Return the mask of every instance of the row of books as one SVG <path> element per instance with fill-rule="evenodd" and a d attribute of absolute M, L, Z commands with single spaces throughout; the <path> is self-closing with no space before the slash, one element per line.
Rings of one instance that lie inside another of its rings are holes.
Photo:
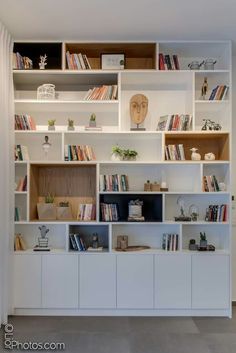
<path fill-rule="evenodd" d="M 29 115 L 25 114 L 19 115 L 15 114 L 15 130 L 36 130 L 36 125 L 33 118 Z"/>
<path fill-rule="evenodd" d="M 209 100 L 224 100 L 227 94 L 229 87 L 225 85 L 217 85 L 212 91 L 210 95 Z"/>
<path fill-rule="evenodd" d="M 169 145 L 165 146 L 165 154 L 166 160 L 172 160 L 170 161 L 181 160 L 185 160 L 185 154 L 183 144 L 177 144 L 175 145 Z"/>
<path fill-rule="evenodd" d="M 121 175 L 115 174 L 113 175 L 100 175 L 100 191 L 128 191 L 129 189 L 128 180 L 128 176 L 126 175 Z"/>
<path fill-rule="evenodd" d="M 14 243 L 14 250 L 17 251 L 23 251 L 27 249 L 26 244 L 24 240 L 22 235 L 19 233 L 20 234 L 15 234 Z"/>
<path fill-rule="evenodd" d="M 19 145 L 15 145 L 15 161 L 28 161 L 29 159 L 28 147 L 23 145 L 17 144 Z"/>
<path fill-rule="evenodd" d="M 89 161 L 96 160 L 96 158 L 92 147 L 88 145 L 65 145 L 64 151 L 65 155 L 64 154 L 65 161 Z"/>
<path fill-rule="evenodd" d="M 206 221 L 211 222 L 223 222 L 227 221 L 227 205 L 225 204 L 221 204 L 223 205 L 210 205 L 207 210 L 206 217 Z"/>
<path fill-rule="evenodd" d="M 73 250 L 78 251 L 86 251 L 87 248 L 85 243 L 82 237 L 78 234 L 69 234 L 70 244 L 71 246 L 69 247 Z"/>
<path fill-rule="evenodd" d="M 15 213 L 14 218 L 15 222 L 17 222 L 21 221 L 21 215 L 19 207 L 15 207 Z"/>
<path fill-rule="evenodd" d="M 91 66 L 88 59 L 86 54 L 78 53 L 69 54 L 71 53 L 68 50 L 66 53 L 67 64 L 69 69 L 72 70 L 87 70 L 91 69 Z"/>
<path fill-rule="evenodd" d="M 115 100 L 117 99 L 118 87 L 117 85 L 102 85 L 104 86 L 96 87 L 89 89 L 84 98 L 84 100 Z"/>
<path fill-rule="evenodd" d="M 79 205 L 78 216 L 78 220 L 83 221 L 91 221 L 96 219 L 96 206 L 97 205 L 89 203 L 91 204 L 81 204 Z"/>
<path fill-rule="evenodd" d="M 179 242 L 179 235 L 177 234 L 168 234 L 164 233 L 162 239 L 162 249 L 168 251 L 176 251 L 178 250 Z"/>
<path fill-rule="evenodd" d="M 101 210 L 101 215 L 102 221 L 118 221 L 119 219 L 118 211 L 118 207 L 117 204 L 113 203 L 114 204 L 102 203 L 100 204 Z"/>
<path fill-rule="evenodd" d="M 190 130 L 192 120 L 192 116 L 188 114 L 180 114 L 182 115 L 176 114 L 172 114 L 174 115 L 165 115 L 160 117 L 159 120 L 157 128 L 157 130 L 162 131 L 186 131 Z"/>
<path fill-rule="evenodd" d="M 13 69 L 18 69 L 22 70 L 27 69 L 31 69 L 33 68 L 32 59 L 31 61 L 28 57 L 22 56 L 21 56 L 19 52 L 15 52 L 17 53 L 13 53 L 12 62 Z"/>
<path fill-rule="evenodd" d="M 27 191 L 27 175 L 26 175 L 23 177 L 19 178 L 18 183 L 17 183 L 15 191 Z"/>
<path fill-rule="evenodd" d="M 160 53 L 159 56 L 159 70 L 180 70 L 179 60 L 177 55 L 165 55 L 162 53 Z"/>
<path fill-rule="evenodd" d="M 214 176 L 216 175 L 210 175 L 206 176 L 203 176 L 203 191 L 206 192 L 216 192 L 220 191 L 219 185 L 216 177 Z"/>

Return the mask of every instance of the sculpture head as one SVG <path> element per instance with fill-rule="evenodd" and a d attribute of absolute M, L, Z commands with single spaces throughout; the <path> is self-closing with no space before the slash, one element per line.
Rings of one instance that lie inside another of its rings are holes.
<path fill-rule="evenodd" d="M 148 111 L 148 99 L 145 95 L 141 94 L 137 94 L 130 98 L 130 115 L 133 122 L 138 125 L 142 123 L 145 119 Z"/>

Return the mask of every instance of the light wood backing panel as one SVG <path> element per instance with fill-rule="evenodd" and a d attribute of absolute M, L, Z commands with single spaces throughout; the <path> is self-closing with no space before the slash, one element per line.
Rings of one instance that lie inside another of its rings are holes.
<path fill-rule="evenodd" d="M 211 152 L 215 154 L 216 160 L 229 160 L 229 136 L 227 133 L 223 134 L 221 133 L 217 134 L 213 133 L 205 134 L 198 133 L 200 134 L 165 134 L 165 145 L 178 144 L 183 144 L 185 153 L 185 157 L 187 160 L 191 160 L 191 153 L 190 149 L 193 147 L 198 148 L 198 152 L 202 155 L 201 156 L 203 160 L 205 154 Z"/>

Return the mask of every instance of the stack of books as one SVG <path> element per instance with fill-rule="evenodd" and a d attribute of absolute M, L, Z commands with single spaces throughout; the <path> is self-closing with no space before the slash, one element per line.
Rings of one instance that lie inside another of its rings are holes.
<path fill-rule="evenodd" d="M 87 57 L 87 55 L 80 53 L 76 54 L 78 53 L 69 54 L 71 53 L 68 51 L 66 53 L 67 64 L 69 69 L 72 70 L 90 70 L 91 68 L 91 66 Z"/>
<path fill-rule="evenodd" d="M 71 250 L 80 251 L 86 251 L 87 247 L 82 237 L 78 234 L 69 234 L 70 244 L 70 248 Z"/>
<path fill-rule="evenodd" d="M 114 203 L 112 204 L 104 203 L 102 203 L 100 204 L 101 210 L 102 221 L 117 221 L 119 220 L 118 209 L 118 205 Z"/>
<path fill-rule="evenodd" d="M 191 129 L 192 116 L 188 114 L 182 114 L 180 115 L 176 114 L 172 114 L 174 115 L 169 115 L 161 116 L 159 119 L 158 125 L 157 128 L 158 131 L 187 131 Z"/>
<path fill-rule="evenodd" d="M 27 146 L 19 145 L 15 145 L 15 161 L 28 161 L 29 159 L 28 149 Z"/>
<path fill-rule="evenodd" d="M 96 219 L 96 206 L 97 205 L 89 203 L 91 204 L 80 204 L 79 206 L 77 219 L 81 221 L 91 221 Z"/>
<path fill-rule="evenodd" d="M 95 87 L 89 90 L 84 98 L 84 100 L 115 100 L 117 99 L 117 95 L 118 89 L 117 85 L 104 85 L 100 87 Z"/>
<path fill-rule="evenodd" d="M 178 234 L 163 234 L 162 241 L 162 249 L 168 251 L 176 251 L 178 250 L 179 236 Z"/>
<path fill-rule="evenodd" d="M 218 192 L 220 191 L 218 182 L 215 176 L 216 175 L 210 175 L 208 176 L 203 176 L 203 191 L 206 192 Z"/>
<path fill-rule="evenodd" d="M 120 175 L 117 174 L 113 175 L 100 175 L 100 191 L 124 191 L 128 191 L 129 189 L 128 180 L 128 176 L 126 175 Z"/>
<path fill-rule="evenodd" d="M 206 219 L 206 221 L 211 222 L 223 222 L 227 221 L 227 205 L 225 204 L 221 204 L 223 205 L 210 205 L 207 210 Z"/>
<path fill-rule="evenodd" d="M 13 53 L 12 62 L 13 69 L 18 69 L 22 70 L 27 69 L 32 69 L 32 61 L 27 57 L 23 56 L 22 57 L 18 51 L 17 53 Z"/>
<path fill-rule="evenodd" d="M 20 115 L 15 114 L 15 130 L 36 130 L 36 125 L 33 118 L 29 115 L 26 114 Z"/>
<path fill-rule="evenodd" d="M 19 192 L 26 191 L 27 191 L 27 174 L 25 177 L 21 177 L 18 181 L 15 191 L 21 191 Z"/>
<path fill-rule="evenodd" d="M 22 235 L 19 233 L 20 234 L 15 234 L 14 245 L 14 250 L 17 251 L 23 251 L 27 249 L 26 244 L 24 240 Z"/>
<path fill-rule="evenodd" d="M 159 56 L 159 70 L 180 70 L 179 60 L 177 55 L 165 55 L 162 53 L 160 53 Z"/>
<path fill-rule="evenodd" d="M 166 160 L 176 161 L 177 160 L 185 160 L 185 154 L 183 144 L 178 144 L 174 145 L 169 145 L 165 146 L 165 154 Z"/>
<path fill-rule="evenodd" d="M 215 87 L 212 91 L 210 95 L 209 100 L 224 100 L 226 96 L 229 89 L 229 87 L 225 85 L 219 85 Z"/>
<path fill-rule="evenodd" d="M 64 155 L 65 161 L 91 161 L 96 160 L 96 158 L 92 147 L 88 145 L 65 145 L 65 152 L 64 150 L 65 156 Z"/>

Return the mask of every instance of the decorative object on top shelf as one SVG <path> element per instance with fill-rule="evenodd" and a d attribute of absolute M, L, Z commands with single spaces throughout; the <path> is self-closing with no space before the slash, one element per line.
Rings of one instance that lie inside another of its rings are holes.
<path fill-rule="evenodd" d="M 125 67 L 125 55 L 124 53 L 108 54 L 104 54 L 101 54 L 101 69 L 105 70 L 123 70 Z"/>
<path fill-rule="evenodd" d="M 198 221 L 199 214 L 199 210 L 198 206 L 197 206 L 193 204 L 191 205 L 190 205 L 189 209 L 189 213 L 192 221 L 196 221 L 194 222 Z"/>
<path fill-rule="evenodd" d="M 47 59 L 47 55 L 45 53 L 44 57 L 43 55 L 40 55 L 40 59 L 39 66 L 40 70 L 44 70 L 46 65 L 47 65 L 47 61 L 46 63 Z"/>
<path fill-rule="evenodd" d="M 215 130 L 218 131 L 222 129 L 222 126 L 220 124 L 216 123 L 213 121 L 209 119 L 203 119 L 204 124 L 203 125 L 201 129 L 203 131 L 211 130 Z"/>
<path fill-rule="evenodd" d="M 73 219 L 71 210 L 70 203 L 67 201 L 63 201 L 65 202 L 60 202 L 58 207 L 57 208 L 57 214 L 56 218 L 59 220 L 69 220 Z"/>
<path fill-rule="evenodd" d="M 14 244 L 14 250 L 17 251 L 25 251 L 27 248 L 25 241 L 23 237 L 20 233 L 16 234 L 15 233 Z"/>
<path fill-rule="evenodd" d="M 68 121 L 67 130 L 70 131 L 74 131 L 75 129 L 74 124 L 74 120 L 73 120 L 69 118 L 68 117 Z"/>
<path fill-rule="evenodd" d="M 210 59 L 205 59 L 202 64 L 204 65 L 204 70 L 214 70 L 214 67 L 217 62 L 217 60 L 212 59 L 208 58 Z"/>
<path fill-rule="evenodd" d="M 180 215 L 177 217 L 175 217 L 175 221 L 186 222 L 187 220 L 187 222 L 191 221 L 191 217 L 186 216 L 185 213 L 185 204 L 184 200 L 182 196 L 179 196 L 177 200 L 177 204 L 179 207 L 180 211 Z"/>
<path fill-rule="evenodd" d="M 206 95 L 208 91 L 208 84 L 207 77 L 204 77 L 204 81 L 201 89 L 201 95 L 200 99 L 204 100 L 206 99 Z"/>
<path fill-rule="evenodd" d="M 192 152 L 191 156 L 191 160 L 195 161 L 199 161 L 201 160 L 201 156 L 200 153 L 197 153 L 198 149 L 194 147 L 189 150 Z"/>
<path fill-rule="evenodd" d="M 50 119 L 52 120 L 48 120 L 48 130 L 50 131 L 54 131 L 55 129 L 55 125 L 56 119 Z"/>
<path fill-rule="evenodd" d="M 49 138 L 50 137 L 46 136 L 44 137 L 44 141 L 42 145 L 43 150 L 46 158 L 48 157 L 48 154 L 51 147 L 51 143 L 49 142 Z"/>
<path fill-rule="evenodd" d="M 138 199 L 137 200 L 133 200 L 129 201 L 128 208 L 129 209 L 128 216 L 128 221 L 145 221 L 144 215 L 143 217 L 142 215 L 142 211 L 143 201 L 142 201 Z"/>
<path fill-rule="evenodd" d="M 55 89 L 55 85 L 53 84 L 47 83 L 42 85 L 37 88 L 37 99 L 40 100 L 54 100 L 56 96 Z"/>
<path fill-rule="evenodd" d="M 195 60 L 188 64 L 188 66 L 190 69 L 191 70 L 200 70 L 201 66 L 203 65 L 204 61 L 200 62 Z"/>
<path fill-rule="evenodd" d="M 215 160 L 215 154 L 211 152 L 207 153 L 204 155 L 204 160 L 209 161 L 211 161 Z"/>
<path fill-rule="evenodd" d="M 89 124 L 90 129 L 92 126 L 92 128 L 96 127 L 96 114 L 94 113 L 92 113 L 90 117 Z"/>
<path fill-rule="evenodd" d="M 137 125 L 137 127 L 135 128 L 131 128 L 132 131 L 145 131 L 146 129 L 142 127 L 142 129 L 140 126 L 144 121 L 147 115 L 148 111 L 148 99 L 145 95 L 141 94 L 137 94 L 133 96 L 132 96 L 130 100 L 130 116 L 133 123 Z"/>
<path fill-rule="evenodd" d="M 43 225 L 40 227 L 37 228 L 40 230 L 40 237 L 38 237 L 38 246 L 37 244 L 34 248 L 34 251 L 50 251 L 50 248 L 48 246 L 49 238 L 46 236 L 49 231 L 45 225 Z"/>
<path fill-rule="evenodd" d="M 155 192 L 160 191 L 160 184 L 155 181 L 154 183 L 150 183 L 150 179 L 149 181 L 148 179 L 146 183 L 144 183 L 144 191 L 150 191 Z"/>

